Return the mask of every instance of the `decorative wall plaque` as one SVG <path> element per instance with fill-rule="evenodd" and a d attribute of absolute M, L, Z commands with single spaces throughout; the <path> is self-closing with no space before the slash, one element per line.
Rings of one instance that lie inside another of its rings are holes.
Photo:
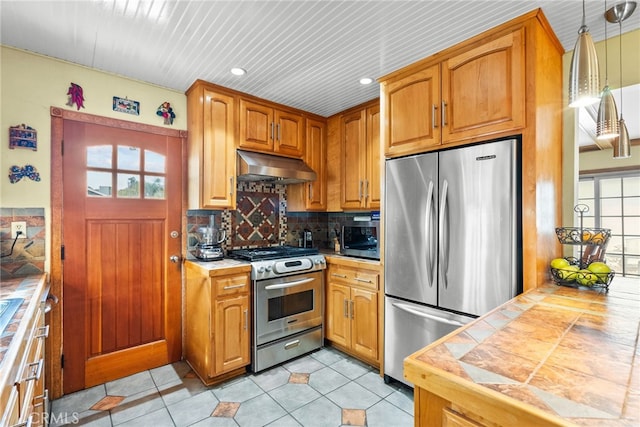
<path fill-rule="evenodd" d="M 9 149 L 19 148 L 23 148 L 30 149 L 36 151 L 37 149 L 37 131 L 33 128 L 24 124 L 23 124 L 9 128 Z"/>

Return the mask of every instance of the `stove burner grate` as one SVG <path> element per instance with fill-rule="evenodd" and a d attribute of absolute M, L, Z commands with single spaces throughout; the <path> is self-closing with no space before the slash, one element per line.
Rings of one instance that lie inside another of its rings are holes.
<path fill-rule="evenodd" d="M 250 261 L 264 260 L 295 257 L 299 256 L 319 254 L 319 250 L 316 248 L 306 248 L 287 246 L 274 246 L 272 247 L 266 247 L 247 249 L 232 250 L 229 254 L 230 257 L 238 259 L 242 259 Z"/>

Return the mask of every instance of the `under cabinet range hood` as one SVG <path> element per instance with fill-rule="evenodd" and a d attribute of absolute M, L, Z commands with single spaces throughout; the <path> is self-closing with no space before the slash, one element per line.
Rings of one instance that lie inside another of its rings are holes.
<path fill-rule="evenodd" d="M 279 184 L 292 184 L 306 182 L 315 181 L 317 177 L 316 173 L 300 159 L 289 158 L 261 153 L 237 150 L 238 176 L 238 181 L 273 181 Z"/>

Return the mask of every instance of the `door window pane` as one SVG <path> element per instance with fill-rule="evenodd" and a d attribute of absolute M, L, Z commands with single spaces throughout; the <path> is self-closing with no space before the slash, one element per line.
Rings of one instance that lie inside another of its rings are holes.
<path fill-rule="evenodd" d="M 144 191 L 146 199 L 165 199 L 165 177 L 151 176 L 146 175 L 145 178 L 145 182 Z"/>
<path fill-rule="evenodd" d="M 634 177 L 624 177 L 623 182 L 624 196 L 640 196 L 640 176 L 636 176 Z"/>
<path fill-rule="evenodd" d="M 117 168 L 121 170 L 125 170 L 140 171 L 140 154 L 141 150 L 137 147 L 123 146 L 118 146 L 118 153 Z"/>
<path fill-rule="evenodd" d="M 165 156 L 153 151 L 149 150 L 145 150 L 145 160 L 144 171 L 148 172 L 165 173 Z"/>
<path fill-rule="evenodd" d="M 128 174 L 120 173 L 116 176 L 118 177 L 117 188 L 117 197 L 122 198 L 140 198 L 140 175 L 134 174 Z"/>
<path fill-rule="evenodd" d="M 97 197 L 112 196 L 112 174 L 108 172 L 87 171 L 87 195 L 91 197 Z"/>
<path fill-rule="evenodd" d="M 582 204 L 582 199 L 590 199 L 594 198 L 594 180 L 581 180 L 578 185 L 578 191 L 579 197 Z"/>
<path fill-rule="evenodd" d="M 100 145 L 98 146 L 94 146 L 88 147 L 87 152 L 87 167 L 106 168 L 112 168 L 112 145 Z"/>
<path fill-rule="evenodd" d="M 630 215 L 640 215 L 640 197 L 625 197 L 623 200 L 624 212 L 625 216 Z"/>
<path fill-rule="evenodd" d="M 600 179 L 600 197 L 613 197 L 621 195 L 621 182 L 620 178 L 613 178 L 609 179 Z"/>
<path fill-rule="evenodd" d="M 618 216 L 622 215 L 621 206 L 621 198 L 614 198 L 612 199 L 601 199 L 601 205 L 600 209 L 601 215 L 606 216 Z"/>

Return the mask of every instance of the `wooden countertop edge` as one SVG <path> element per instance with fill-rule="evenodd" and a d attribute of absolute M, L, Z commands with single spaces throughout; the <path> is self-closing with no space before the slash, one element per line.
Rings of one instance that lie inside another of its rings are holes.
<path fill-rule="evenodd" d="M 404 377 L 418 387 L 451 402 L 464 402 L 465 409 L 480 415 L 485 419 L 499 425 L 526 427 L 537 427 L 541 425 L 552 426 L 574 426 L 570 421 L 556 416 L 530 405 L 504 395 L 500 393 L 415 359 L 410 356 L 404 360 Z M 487 412 L 487 408 L 491 408 L 491 412 Z"/>
<path fill-rule="evenodd" d="M 368 267 L 375 268 L 380 268 L 381 264 L 380 261 L 363 258 L 350 257 L 348 256 L 337 254 L 331 254 L 323 253 L 327 262 L 332 264 L 350 266 L 356 268 L 361 268 L 364 264 Z"/>
<path fill-rule="evenodd" d="M 240 261 L 232 260 L 234 265 L 225 264 L 224 261 L 231 262 L 230 260 L 224 260 L 217 265 L 215 261 L 209 262 L 202 262 L 189 260 L 185 260 L 184 264 L 186 269 L 194 270 L 200 273 L 213 277 L 231 274 L 250 272 L 251 270 L 251 264 Z"/>

